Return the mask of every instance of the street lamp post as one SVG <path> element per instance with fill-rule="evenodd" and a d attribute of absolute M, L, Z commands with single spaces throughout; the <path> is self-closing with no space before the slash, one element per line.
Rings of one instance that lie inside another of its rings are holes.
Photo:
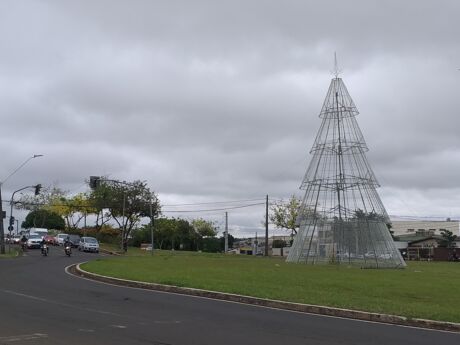
<path fill-rule="evenodd" d="M 28 188 L 34 187 L 32 186 L 27 186 L 18 190 L 14 191 L 11 197 L 10 204 L 10 210 L 9 225 L 8 229 L 11 239 L 11 234 L 13 230 L 14 223 L 13 212 L 14 195 L 18 192 Z M 10 242 L 12 241 L 9 241 L 8 244 L 8 252 L 10 252 Z"/>
<path fill-rule="evenodd" d="M 32 159 L 44 156 L 42 155 L 34 155 L 30 157 L 11 173 L 2 181 L 0 183 L 0 236 L 0 254 L 5 254 L 5 245 L 4 232 L 3 211 L 2 199 L 1 190 L 2 187 L 5 182 L 18 171 Z"/>
<path fill-rule="evenodd" d="M 36 192 L 35 193 L 37 196 L 39 192 L 39 190 L 41 187 L 41 185 L 39 184 L 37 185 L 31 186 L 27 186 L 17 190 L 13 192 L 10 202 L 10 218 L 9 216 L 10 222 L 10 226 L 13 226 L 14 222 L 13 214 L 14 196 L 16 193 L 29 188 L 35 188 Z M 11 232 L 10 227 L 8 230 Z"/>

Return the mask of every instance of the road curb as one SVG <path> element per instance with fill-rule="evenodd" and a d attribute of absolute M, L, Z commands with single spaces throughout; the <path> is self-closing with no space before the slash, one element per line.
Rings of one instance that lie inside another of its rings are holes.
<path fill-rule="evenodd" d="M 102 282 L 123 286 L 188 295 L 227 301 L 292 311 L 338 317 L 405 326 L 447 331 L 460 333 L 460 324 L 448 322 L 410 318 L 400 316 L 367 312 L 354 310 L 314 305 L 304 304 L 259 298 L 255 297 L 190 288 L 153 283 L 149 283 L 129 280 L 104 276 L 86 271 L 80 268 L 80 264 L 75 264 L 69 267 L 69 272 L 79 276 Z"/>
<path fill-rule="evenodd" d="M 115 251 L 111 251 L 104 249 L 99 249 L 100 252 L 105 254 L 117 256 L 120 256 L 121 254 Z"/>

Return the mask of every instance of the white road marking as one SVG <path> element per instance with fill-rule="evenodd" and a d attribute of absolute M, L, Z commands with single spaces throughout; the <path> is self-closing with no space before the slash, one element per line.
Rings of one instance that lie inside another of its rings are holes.
<path fill-rule="evenodd" d="M 92 308 L 88 308 L 80 307 L 78 306 L 65 303 L 60 303 L 53 300 L 51 300 L 31 295 L 21 293 L 9 290 L 0 289 L 0 291 L 6 293 L 35 300 L 64 307 L 76 309 L 86 311 L 103 314 L 107 315 L 111 315 L 119 317 L 124 317 L 123 315 L 107 311 Z"/>
<path fill-rule="evenodd" d="M 0 341 L 8 343 L 11 342 L 21 341 L 28 340 L 32 340 L 42 338 L 48 338 L 48 335 L 46 334 L 39 333 L 35 333 L 33 334 L 19 335 L 4 337 L 0 337 Z"/>
<path fill-rule="evenodd" d="M 155 324 L 180 324 L 181 322 L 182 321 L 171 320 L 173 321 L 165 320 L 157 320 L 152 322 Z"/>
<path fill-rule="evenodd" d="M 111 327 L 115 328 L 124 329 L 128 327 L 121 325 L 120 325 L 110 325 Z"/>

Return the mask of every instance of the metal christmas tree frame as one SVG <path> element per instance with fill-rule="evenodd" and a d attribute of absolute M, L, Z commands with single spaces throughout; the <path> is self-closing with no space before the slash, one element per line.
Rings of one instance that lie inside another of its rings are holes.
<path fill-rule="evenodd" d="M 319 116 L 322 122 L 314 143 L 310 152 L 313 156 L 300 188 L 306 190 L 298 215 L 299 229 L 287 258 L 288 262 L 300 262 L 310 264 L 324 264 L 329 263 L 355 265 L 365 268 L 400 268 L 406 266 L 399 251 L 395 246 L 388 227 L 390 220 L 376 189 L 379 185 L 365 155 L 368 149 L 355 117 L 358 111 L 336 69 L 335 76 L 332 80 L 325 100 Z"/>

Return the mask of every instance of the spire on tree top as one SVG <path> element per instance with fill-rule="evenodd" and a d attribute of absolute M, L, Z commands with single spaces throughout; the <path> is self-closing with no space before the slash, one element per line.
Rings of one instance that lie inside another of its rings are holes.
<path fill-rule="evenodd" d="M 333 74 L 335 77 L 337 79 L 339 75 L 342 71 L 338 68 L 337 55 L 335 51 L 334 53 L 334 67 Z"/>

